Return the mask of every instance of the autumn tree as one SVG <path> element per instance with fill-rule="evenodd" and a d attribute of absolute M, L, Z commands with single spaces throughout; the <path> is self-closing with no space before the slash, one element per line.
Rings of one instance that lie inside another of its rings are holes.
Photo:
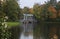
<path fill-rule="evenodd" d="M 50 5 L 48 8 L 48 10 L 50 13 L 50 18 L 51 18 L 54 19 L 52 18 L 57 18 L 57 12 L 54 6 Z"/>
<path fill-rule="evenodd" d="M 33 8 L 29 8 L 29 13 L 32 14 L 34 13 Z"/>
<path fill-rule="evenodd" d="M 45 3 L 47 4 L 44 4 L 41 6 L 42 8 L 40 15 L 42 20 L 49 20 L 50 18 L 49 19 L 50 13 L 48 10 L 49 5 L 50 7 L 49 3 Z"/>
<path fill-rule="evenodd" d="M 60 1 L 59 1 L 56 6 L 55 9 L 56 7 L 57 13 L 57 19 L 60 19 Z"/>
<path fill-rule="evenodd" d="M 57 11 L 56 11 L 55 7 L 48 2 L 47 3 L 43 5 L 41 14 L 40 14 L 43 20 L 44 19 L 50 21 L 51 20 L 55 18 L 56 18 Z"/>

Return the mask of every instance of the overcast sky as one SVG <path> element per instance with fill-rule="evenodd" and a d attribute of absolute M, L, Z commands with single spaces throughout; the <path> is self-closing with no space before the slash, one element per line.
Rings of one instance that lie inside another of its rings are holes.
<path fill-rule="evenodd" d="M 35 3 L 43 4 L 45 2 L 43 1 L 48 1 L 46 0 L 20 0 L 19 3 L 21 8 L 24 8 L 26 6 L 30 8 L 32 8 Z M 56 0 L 58 1 L 60 0 Z"/>

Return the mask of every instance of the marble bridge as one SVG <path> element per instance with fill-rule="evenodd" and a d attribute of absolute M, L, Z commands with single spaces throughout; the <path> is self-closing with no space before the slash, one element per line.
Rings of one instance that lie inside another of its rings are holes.
<path fill-rule="evenodd" d="M 37 22 L 35 19 L 33 14 L 23 14 L 23 19 L 21 20 L 22 26 L 24 30 L 24 32 L 30 32 L 32 28 L 33 31 L 33 29 L 34 22 Z"/>
<path fill-rule="evenodd" d="M 25 24 L 27 23 L 30 23 L 37 22 L 35 19 L 33 14 L 23 14 L 23 19 L 20 21 Z"/>

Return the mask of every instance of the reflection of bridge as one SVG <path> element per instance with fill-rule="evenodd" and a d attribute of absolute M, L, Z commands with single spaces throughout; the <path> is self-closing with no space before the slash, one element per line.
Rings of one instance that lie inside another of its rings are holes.
<path fill-rule="evenodd" d="M 33 24 L 38 21 L 35 20 L 35 19 L 33 14 L 23 14 L 23 19 L 21 20 L 23 29 L 24 29 L 24 32 L 30 32 L 31 30 L 32 28 L 33 30 Z"/>

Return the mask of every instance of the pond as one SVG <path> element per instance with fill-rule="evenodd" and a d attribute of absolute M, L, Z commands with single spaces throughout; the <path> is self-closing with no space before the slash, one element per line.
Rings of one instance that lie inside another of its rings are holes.
<path fill-rule="evenodd" d="M 17 27 L 17 28 L 15 27 L 16 29 L 12 29 L 13 30 L 12 32 L 14 32 L 13 34 L 14 34 L 14 38 L 13 39 L 51 39 L 54 38 L 55 39 L 54 37 L 54 34 L 56 36 L 56 39 L 60 39 L 60 23 L 38 23 L 39 24 L 35 23 L 35 24 L 31 24 L 30 22 L 29 24 L 22 24 L 22 26 L 21 27 Z M 21 31 L 19 32 L 19 31 Z M 16 30 L 17 29 L 17 30 Z M 20 29 L 20 30 L 19 29 Z M 14 31 L 15 31 L 15 32 Z"/>
<path fill-rule="evenodd" d="M 22 24 L 22 30 L 21 28 L 22 31 L 20 35 L 19 39 L 43 39 L 45 37 L 41 37 L 40 34 L 40 24 L 34 23 L 33 24 L 29 23 L 30 24 Z"/>

